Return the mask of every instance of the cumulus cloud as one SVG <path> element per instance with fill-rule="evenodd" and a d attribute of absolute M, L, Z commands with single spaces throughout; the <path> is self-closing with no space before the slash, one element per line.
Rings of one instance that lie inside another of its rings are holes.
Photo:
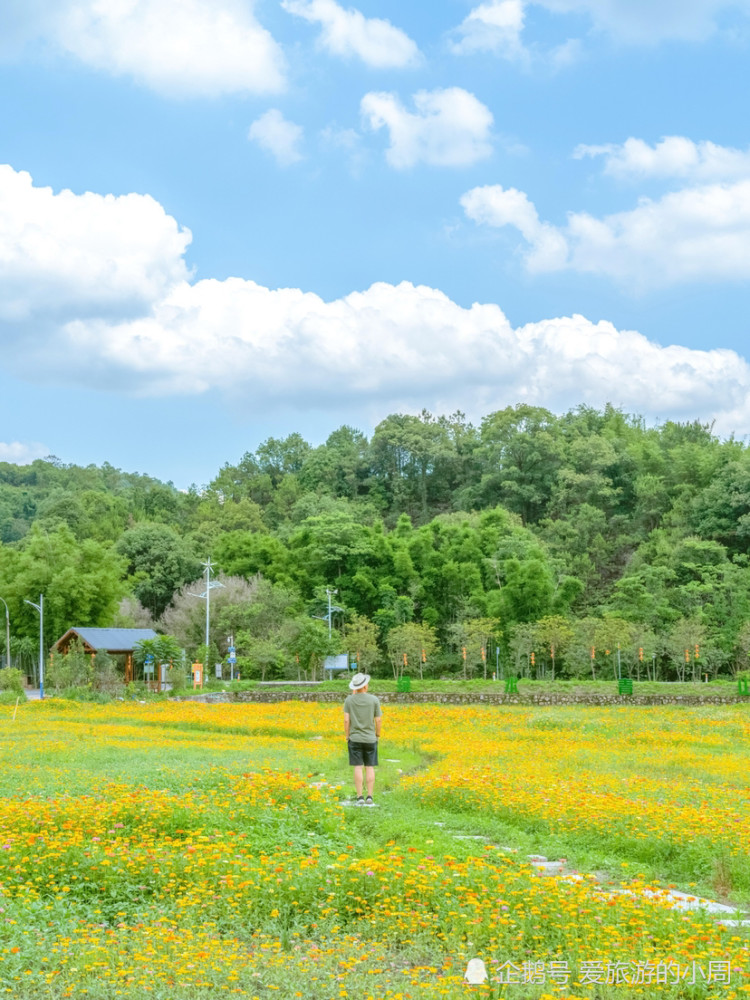
<path fill-rule="evenodd" d="M 526 267 L 533 272 L 565 270 L 604 275 L 644 288 L 693 281 L 745 280 L 750 279 L 750 179 L 735 183 L 707 185 L 669 193 L 657 201 L 642 197 L 635 209 L 598 218 L 585 212 L 569 213 L 566 224 L 560 228 L 539 221 L 535 208 L 524 193 L 496 186 L 472 189 L 460 199 L 467 216 L 481 224 L 516 227 L 527 242 Z"/>
<path fill-rule="evenodd" d="M 183 266 L 180 240 L 163 239 L 164 232 L 184 233 L 173 219 L 165 226 L 163 211 L 148 210 L 141 218 L 143 247 L 162 246 L 161 274 L 173 276 L 151 285 L 151 300 L 139 310 L 116 312 L 112 307 L 121 297 L 121 274 L 141 268 L 132 262 L 131 244 L 116 231 L 119 217 L 113 214 L 109 246 L 102 232 L 99 250 L 112 266 L 103 274 L 89 248 L 86 231 L 93 204 L 105 215 L 119 200 L 29 188 L 23 174 L 26 206 L 37 221 L 39 239 L 20 244 L 5 211 L 0 211 L 0 248 L 5 266 L 18 276 L 16 292 L 30 307 L 11 324 L 17 335 L 5 349 L 4 364 L 28 378 L 59 377 L 59 358 L 67 358 L 67 378 L 102 385 L 130 394 L 194 394 L 215 390 L 257 412 L 292 401 L 304 408 L 351 402 L 377 409 L 431 406 L 436 410 L 467 407 L 467 385 L 477 414 L 524 399 L 560 409 L 582 402 L 599 405 L 606 401 L 662 418 L 717 418 L 718 429 L 750 431 L 750 365 L 729 350 L 698 351 L 678 346 L 662 347 L 639 334 L 577 315 L 546 320 L 514 328 L 497 304 L 458 305 L 442 292 L 427 286 L 378 284 L 331 301 L 295 288 L 270 289 L 242 278 L 192 281 Z M 518 193 L 495 209 L 536 235 L 541 225 L 529 203 Z M 78 259 L 80 272 L 74 304 L 58 279 L 60 245 Z M 64 239 L 50 197 L 64 199 L 70 233 Z M 8 167 L 0 173 L 0 192 L 14 181 Z M 40 350 L 39 315 L 44 316 L 44 350 Z M 658 400 L 658 411 L 648 410 L 649 400 Z M 44 212 L 51 216 L 49 242 Z"/>
<path fill-rule="evenodd" d="M 282 6 L 290 13 L 321 26 L 320 44 L 329 53 L 346 58 L 356 57 L 372 68 L 400 68 L 418 63 L 420 54 L 417 45 L 406 33 L 386 20 L 377 18 L 367 18 L 358 10 L 352 8 L 346 9 L 333 0 L 282 0 Z"/>
<path fill-rule="evenodd" d="M 630 137 L 622 144 L 590 145 L 580 144 L 574 152 L 574 157 L 580 159 L 586 157 L 604 157 L 604 173 L 620 179 L 683 178 L 693 181 L 727 180 L 750 177 L 750 150 L 743 151 L 718 145 L 709 141 L 695 142 L 685 137 L 669 136 L 652 146 L 643 140 Z"/>
<path fill-rule="evenodd" d="M 57 316 L 107 310 L 119 313 L 145 310 L 177 282 L 188 277 L 183 255 L 192 238 L 190 232 L 177 224 L 151 196 L 134 194 L 117 197 L 91 193 L 75 194 L 67 189 L 55 194 L 50 187 L 34 187 L 31 176 L 0 164 L 0 320 L 13 321 L 52 313 Z"/>
<path fill-rule="evenodd" d="M 369 128 L 376 130 L 387 127 L 390 137 L 390 144 L 386 154 L 387 163 L 398 169 L 410 168 L 419 163 L 455 167 L 468 166 L 492 154 L 491 131 L 494 116 L 472 93 L 456 87 L 417 92 L 413 98 L 415 112 L 407 111 L 396 94 L 371 92 L 365 95 L 361 102 L 362 119 Z"/>
<path fill-rule="evenodd" d="M 33 0 L 24 15 L 17 0 L 6 0 L 0 13 L 0 35 L 6 23 L 16 39 L 40 36 L 93 68 L 117 75 L 126 75 L 166 96 L 215 96 L 226 93 L 272 93 L 284 89 L 285 67 L 282 51 L 269 32 L 258 23 L 248 0 L 56 0 Z"/>
<path fill-rule="evenodd" d="M 249 129 L 248 138 L 273 156 L 281 166 L 288 166 L 303 159 L 300 150 L 303 134 L 302 127 L 285 119 L 282 113 L 277 109 L 271 109 L 255 120 Z"/>
<path fill-rule="evenodd" d="M 22 465 L 30 464 L 37 459 L 46 458 L 50 453 L 50 449 L 45 445 L 35 442 L 19 442 L 0 442 L 0 462 L 5 462 L 13 464 Z"/>

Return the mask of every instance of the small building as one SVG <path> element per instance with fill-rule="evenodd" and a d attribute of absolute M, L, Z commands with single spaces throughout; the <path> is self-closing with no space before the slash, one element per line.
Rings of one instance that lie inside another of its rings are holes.
<path fill-rule="evenodd" d="M 80 642 L 85 652 L 93 656 L 101 650 L 111 656 L 124 659 L 125 679 L 126 683 L 133 680 L 133 651 L 139 641 L 159 638 L 153 629 L 135 628 L 77 628 L 71 628 L 52 645 L 52 652 L 67 653 L 73 642 Z"/>

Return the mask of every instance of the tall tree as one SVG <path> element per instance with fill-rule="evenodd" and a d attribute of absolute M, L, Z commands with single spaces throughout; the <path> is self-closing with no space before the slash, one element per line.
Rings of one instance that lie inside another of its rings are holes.
<path fill-rule="evenodd" d="M 187 544 L 174 529 L 166 525 L 146 522 L 138 525 L 126 532 L 117 544 L 117 552 L 124 557 L 135 595 L 156 619 L 161 616 L 169 604 L 174 593 L 185 583 L 197 579 L 201 573 L 201 564 Z"/>

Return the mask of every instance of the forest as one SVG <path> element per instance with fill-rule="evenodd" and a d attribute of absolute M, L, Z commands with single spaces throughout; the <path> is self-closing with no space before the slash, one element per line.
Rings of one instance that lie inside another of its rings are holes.
<path fill-rule="evenodd" d="M 39 643 L 39 616 L 26 602 L 45 594 L 45 644 L 49 646 L 71 626 L 149 626 L 176 639 L 189 655 L 224 661 L 232 635 L 244 677 L 314 676 L 327 652 L 348 651 L 364 670 L 440 677 L 490 675 L 497 670 L 533 677 L 707 679 L 747 670 L 750 649 L 750 451 L 739 439 L 721 439 L 701 421 L 653 425 L 613 407 L 580 406 L 562 415 L 524 404 L 492 412 L 474 426 L 461 412 L 448 416 L 392 414 L 379 423 L 370 437 L 346 425 L 315 448 L 299 434 L 269 439 L 235 463 L 223 464 L 212 481 L 183 491 L 146 475 L 103 467 L 66 465 L 52 456 L 23 466 L 0 462 L 0 596 L 8 607 L 13 664 L 31 663 Z M 204 649 L 206 559 L 217 574 L 211 596 L 211 649 Z"/>

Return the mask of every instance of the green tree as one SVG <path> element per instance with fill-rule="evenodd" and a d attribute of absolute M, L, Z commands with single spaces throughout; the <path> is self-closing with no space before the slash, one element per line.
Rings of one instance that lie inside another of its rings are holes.
<path fill-rule="evenodd" d="M 247 610 L 255 600 L 261 584 L 259 578 L 253 577 L 249 581 L 241 577 L 229 577 L 220 572 L 212 581 L 221 585 L 211 589 L 209 611 L 209 631 L 220 655 L 227 649 L 227 636 L 246 626 Z M 205 592 L 205 580 L 198 580 L 175 592 L 159 621 L 159 628 L 174 636 L 192 655 L 199 646 L 205 642 L 206 612 L 206 601 L 197 596 Z"/>
<path fill-rule="evenodd" d="M 513 626 L 510 633 L 509 649 L 511 660 L 511 672 L 517 677 L 523 676 L 530 665 L 531 654 L 535 649 L 536 638 L 535 627 L 532 623 L 518 623 Z"/>
<path fill-rule="evenodd" d="M 546 409 L 523 404 L 492 413 L 482 421 L 479 456 L 485 471 L 478 490 L 484 506 L 499 503 L 518 513 L 525 525 L 538 521 L 545 513 L 562 460 L 562 441 L 557 419 Z"/>
<path fill-rule="evenodd" d="M 423 679 L 423 669 L 424 661 L 430 658 L 437 649 L 437 638 L 435 630 L 432 626 L 424 623 L 407 622 L 401 625 L 396 626 L 389 631 L 386 642 L 389 657 L 393 668 L 394 676 L 397 680 L 406 673 L 407 669 L 413 672 L 415 665 L 418 670 L 420 679 Z"/>
<path fill-rule="evenodd" d="M 298 660 L 300 667 L 311 680 L 317 680 L 324 658 L 337 652 L 340 639 L 335 631 L 329 638 L 328 627 L 323 622 L 307 618 L 299 618 L 288 623 L 285 638 L 286 649 Z"/>
<path fill-rule="evenodd" d="M 241 667 L 244 676 L 247 669 L 251 676 L 259 677 L 262 683 L 269 678 L 275 678 L 281 676 L 286 662 L 286 655 L 281 645 L 272 639 L 254 636 L 247 632 L 240 631 L 235 638 L 240 657 L 237 664 Z"/>
<path fill-rule="evenodd" d="M 563 657 L 574 636 L 574 631 L 569 620 L 559 615 L 551 615 L 543 618 L 536 622 L 535 631 L 535 639 L 537 647 L 549 654 L 552 667 L 551 675 L 554 681 L 556 672 L 556 663 L 559 657 Z"/>
<path fill-rule="evenodd" d="M 161 617 L 171 600 L 174 593 L 186 583 L 197 579 L 201 573 L 201 564 L 187 544 L 174 529 L 166 525 L 154 523 L 142 523 L 127 531 L 118 542 L 116 547 L 119 554 L 125 558 L 133 592 L 143 606 L 147 608 L 155 618 Z"/>
<path fill-rule="evenodd" d="M 708 652 L 705 626 L 696 618 L 685 618 L 675 622 L 669 633 L 666 645 L 666 650 L 680 681 L 695 680 L 700 679 L 701 667 L 706 658 Z"/>
<path fill-rule="evenodd" d="M 378 644 L 378 627 L 376 623 L 370 620 L 365 616 L 353 612 L 344 627 L 344 639 L 351 657 L 355 656 L 360 670 L 368 673 L 380 658 L 380 652 Z"/>
<path fill-rule="evenodd" d="M 109 626 L 126 588 L 123 579 L 125 568 L 124 560 L 109 547 L 93 540 L 77 541 L 68 526 L 62 525 L 50 533 L 35 524 L 16 549 L 0 546 L 0 592 L 8 603 L 14 635 L 39 639 L 39 616 L 25 601 L 38 602 L 40 593 L 44 595 L 44 640 L 47 648 L 72 626 Z"/>
<path fill-rule="evenodd" d="M 178 639 L 174 636 L 164 634 L 151 639 L 143 639 L 136 642 L 133 652 L 133 659 L 135 663 L 141 670 L 142 676 L 144 665 L 150 656 L 154 665 L 154 678 L 161 664 L 167 664 L 182 663 L 184 656 L 184 652 Z"/>

